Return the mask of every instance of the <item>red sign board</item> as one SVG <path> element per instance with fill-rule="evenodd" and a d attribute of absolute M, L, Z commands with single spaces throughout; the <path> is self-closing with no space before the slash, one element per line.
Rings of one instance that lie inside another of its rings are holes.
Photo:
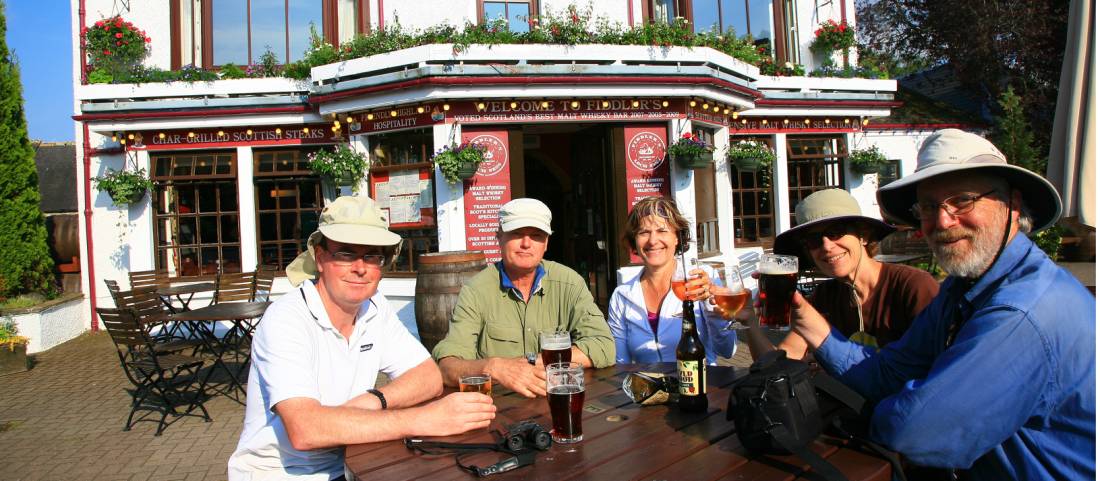
<path fill-rule="evenodd" d="M 464 102 L 455 102 L 447 115 L 447 121 L 459 122 L 464 124 L 483 123 L 576 122 L 599 121 L 654 121 L 684 118 L 683 108 L 684 104 L 682 100 L 669 100 L 658 98 L 620 99 L 567 99 L 545 100 L 532 99 L 524 100 L 484 100 Z"/>
<path fill-rule="evenodd" d="M 645 197 L 660 196 L 671 197 L 671 184 L 669 160 L 666 155 L 667 139 L 667 132 L 664 126 L 652 125 L 624 126 L 627 207 L 628 211 L 639 201 Z M 640 262 L 640 259 L 632 255 L 632 262 Z"/>
<path fill-rule="evenodd" d="M 751 133 L 846 133 L 860 131 L 861 125 L 858 119 L 846 118 L 744 118 L 732 120 L 729 125 L 731 135 Z"/>
<path fill-rule="evenodd" d="M 299 125 L 282 127 L 278 126 L 241 127 L 186 130 L 146 131 L 132 133 L 133 138 L 128 138 L 128 148 L 138 150 L 163 150 L 189 148 L 218 148 L 248 145 L 252 146 L 326 144 L 346 142 L 347 138 L 341 130 L 332 131 L 333 124 L 325 123 L 321 124 Z"/>
<path fill-rule="evenodd" d="M 438 104 L 432 105 L 408 106 L 396 108 L 374 110 L 367 112 L 362 112 L 352 115 L 348 128 L 351 134 L 373 133 L 429 126 L 444 120 L 443 112 Z"/>
<path fill-rule="evenodd" d="M 466 241 L 466 250 L 483 250 L 489 263 L 501 260 L 499 245 L 495 235 L 498 228 L 500 207 L 511 199 L 510 182 L 510 167 L 508 134 L 506 130 L 467 129 L 462 130 L 462 142 L 483 145 L 486 149 L 486 160 L 480 164 L 477 172 L 472 179 L 464 181 L 463 194 L 465 209 Z"/>

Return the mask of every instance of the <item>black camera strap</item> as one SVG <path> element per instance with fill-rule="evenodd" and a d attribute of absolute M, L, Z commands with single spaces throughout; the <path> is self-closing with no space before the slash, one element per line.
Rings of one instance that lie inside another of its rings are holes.
<path fill-rule="evenodd" d="M 404 442 L 407 448 L 430 455 L 442 455 L 455 454 L 455 462 L 458 467 L 479 477 L 484 477 L 509 471 L 535 463 L 537 452 L 528 448 L 515 451 L 508 449 L 507 436 L 501 436 L 501 440 L 495 443 L 454 443 L 434 441 L 427 441 L 417 438 L 406 438 Z M 481 467 L 471 464 L 467 464 L 462 460 L 467 456 L 487 452 L 497 452 L 511 455 L 489 466 Z"/>

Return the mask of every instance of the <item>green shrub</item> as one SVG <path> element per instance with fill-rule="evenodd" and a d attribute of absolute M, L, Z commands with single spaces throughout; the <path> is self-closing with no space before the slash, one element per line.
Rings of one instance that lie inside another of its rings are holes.
<path fill-rule="evenodd" d="M 236 79 L 245 78 L 247 75 L 244 69 L 232 63 L 228 63 L 223 65 L 222 65 L 219 73 L 221 79 Z"/>

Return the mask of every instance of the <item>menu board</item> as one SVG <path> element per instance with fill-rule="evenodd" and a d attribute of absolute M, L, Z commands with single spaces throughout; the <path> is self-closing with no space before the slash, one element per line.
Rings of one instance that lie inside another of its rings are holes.
<path fill-rule="evenodd" d="M 465 209 L 466 249 L 484 251 L 487 261 L 494 262 L 501 260 L 499 245 L 495 236 L 499 222 L 499 210 L 501 206 L 511 200 L 508 132 L 504 130 L 489 130 L 464 128 L 462 134 L 462 142 L 483 145 L 486 149 L 486 160 L 482 162 L 473 178 L 464 181 L 463 194 Z"/>
<path fill-rule="evenodd" d="M 430 178 L 432 174 L 430 168 L 396 170 L 371 174 L 372 196 L 387 217 L 391 227 L 425 227 L 434 225 L 434 201 Z"/>

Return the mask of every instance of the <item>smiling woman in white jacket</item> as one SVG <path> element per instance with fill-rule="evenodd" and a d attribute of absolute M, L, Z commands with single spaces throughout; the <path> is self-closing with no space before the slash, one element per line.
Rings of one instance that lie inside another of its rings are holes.
<path fill-rule="evenodd" d="M 644 267 L 636 277 L 616 288 L 609 303 L 609 325 L 616 344 L 616 363 L 674 362 L 676 346 L 680 339 L 682 322 L 682 303 L 671 290 L 672 275 L 677 267 L 676 259 L 690 242 L 689 224 L 679 212 L 674 202 L 666 198 L 651 197 L 642 200 L 633 208 L 627 220 L 623 241 L 630 251 L 642 259 Z M 725 331 L 720 328 L 725 322 L 717 311 L 703 310 L 713 306 L 706 301 L 710 296 L 710 279 L 700 268 L 689 274 L 702 274 L 701 281 L 688 289 L 688 294 L 695 297 L 697 328 L 706 347 L 708 364 L 714 364 L 718 356 L 731 358 L 736 348 L 736 331 Z"/>

